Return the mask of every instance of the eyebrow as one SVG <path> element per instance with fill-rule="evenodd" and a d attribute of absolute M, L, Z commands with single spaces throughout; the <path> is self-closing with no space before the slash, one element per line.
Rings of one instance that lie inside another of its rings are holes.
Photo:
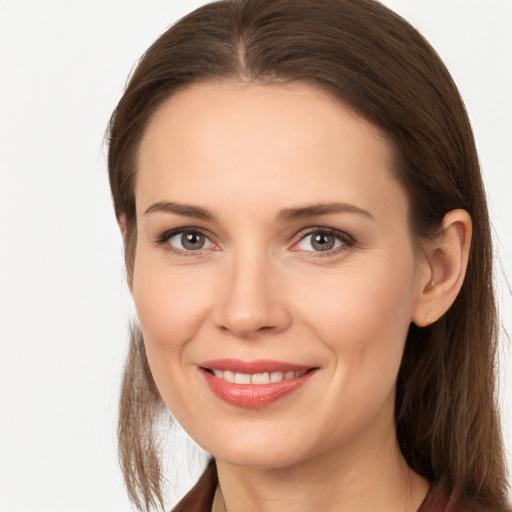
<path fill-rule="evenodd" d="M 374 219 L 370 212 L 349 203 L 337 202 L 328 202 L 330 203 L 325 203 L 303 206 L 304 207 L 289 208 L 282 210 L 277 217 L 278 221 L 283 222 L 298 220 L 311 217 L 340 213 L 353 213 L 363 215 L 371 219 Z"/>
<path fill-rule="evenodd" d="M 311 217 L 341 213 L 353 213 L 363 215 L 371 219 L 375 218 L 369 212 L 352 204 L 340 202 L 330 202 L 291 208 L 287 208 L 280 211 L 277 216 L 277 222 L 288 222 Z M 183 203 L 164 201 L 160 201 L 153 204 L 146 209 L 144 214 L 149 214 L 155 212 L 165 212 L 210 221 L 216 221 L 217 217 L 211 212 L 203 208 Z"/>
<path fill-rule="evenodd" d="M 196 206 L 176 202 L 160 201 L 151 205 L 145 210 L 144 214 L 149 214 L 155 212 L 165 212 L 199 219 L 212 221 L 217 219 L 215 215 L 207 210 Z"/>

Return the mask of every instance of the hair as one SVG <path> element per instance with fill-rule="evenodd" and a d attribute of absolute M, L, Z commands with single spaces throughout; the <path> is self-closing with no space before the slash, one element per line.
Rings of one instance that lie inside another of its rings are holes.
<path fill-rule="evenodd" d="M 486 201 L 473 135 L 464 104 L 452 79 L 438 55 L 416 29 L 396 14 L 374 0 L 223 0 L 202 6 L 170 27 L 142 56 L 110 121 L 108 165 L 115 212 L 126 223 L 125 254 L 128 281 L 132 280 L 137 236 L 135 196 L 138 150 L 150 119 L 173 93 L 194 83 L 215 82 L 298 83 L 309 84 L 340 100 L 381 130 L 394 149 L 394 173 L 409 197 L 411 235 L 416 241 L 437 236 L 445 213 L 460 207 L 470 213 L 473 225 L 473 239 L 465 282 L 451 309 L 436 322 L 427 328 L 410 327 L 398 376 L 395 409 L 398 444 L 409 466 L 444 493 L 478 505 L 507 506 L 504 456 L 495 401 L 495 362 L 498 330 L 493 288 L 492 246 Z M 149 370 L 141 331 L 133 327 L 122 387 L 118 428 L 121 465 L 130 497 L 140 509 L 163 505 L 159 451 L 155 439 L 155 424 L 164 407 Z"/>

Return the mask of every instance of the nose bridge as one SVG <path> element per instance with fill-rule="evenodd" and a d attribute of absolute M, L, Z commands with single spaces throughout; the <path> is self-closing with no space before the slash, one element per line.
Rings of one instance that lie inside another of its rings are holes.
<path fill-rule="evenodd" d="M 216 323 L 218 327 L 240 337 L 249 337 L 266 332 L 278 332 L 285 329 L 289 325 L 290 319 L 279 283 L 277 265 L 267 251 L 248 246 L 238 248 L 225 262 L 225 270 L 222 274 L 223 279 L 220 285 L 224 290 L 219 295 L 216 311 Z"/>

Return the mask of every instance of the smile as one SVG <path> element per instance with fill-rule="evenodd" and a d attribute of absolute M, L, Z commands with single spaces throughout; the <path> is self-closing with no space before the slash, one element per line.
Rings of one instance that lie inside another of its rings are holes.
<path fill-rule="evenodd" d="M 263 361 L 245 362 L 234 360 L 221 360 L 205 363 L 199 368 L 210 390 L 219 398 L 231 405 L 239 407 L 255 409 L 264 407 L 277 401 L 290 393 L 299 389 L 308 382 L 311 377 L 315 374 L 319 367 L 308 367 L 272 361 Z"/>
<path fill-rule="evenodd" d="M 231 383 L 242 384 L 253 384 L 251 385 L 267 384 L 289 380 L 300 377 L 309 371 L 305 370 L 296 372 L 292 371 L 285 372 L 268 372 L 252 374 L 242 373 L 236 373 L 228 370 L 224 371 L 220 370 L 211 370 L 211 373 L 216 377 Z"/>

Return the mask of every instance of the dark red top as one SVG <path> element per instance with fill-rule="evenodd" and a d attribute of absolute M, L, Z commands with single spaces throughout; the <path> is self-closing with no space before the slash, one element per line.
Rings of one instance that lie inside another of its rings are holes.
<path fill-rule="evenodd" d="M 218 483 L 216 467 L 212 459 L 206 469 L 196 484 L 171 512 L 211 512 L 214 496 Z M 417 512 L 507 512 L 504 510 L 489 508 L 481 508 L 476 506 L 464 504 L 454 499 L 449 499 L 443 494 L 431 488 Z"/>

